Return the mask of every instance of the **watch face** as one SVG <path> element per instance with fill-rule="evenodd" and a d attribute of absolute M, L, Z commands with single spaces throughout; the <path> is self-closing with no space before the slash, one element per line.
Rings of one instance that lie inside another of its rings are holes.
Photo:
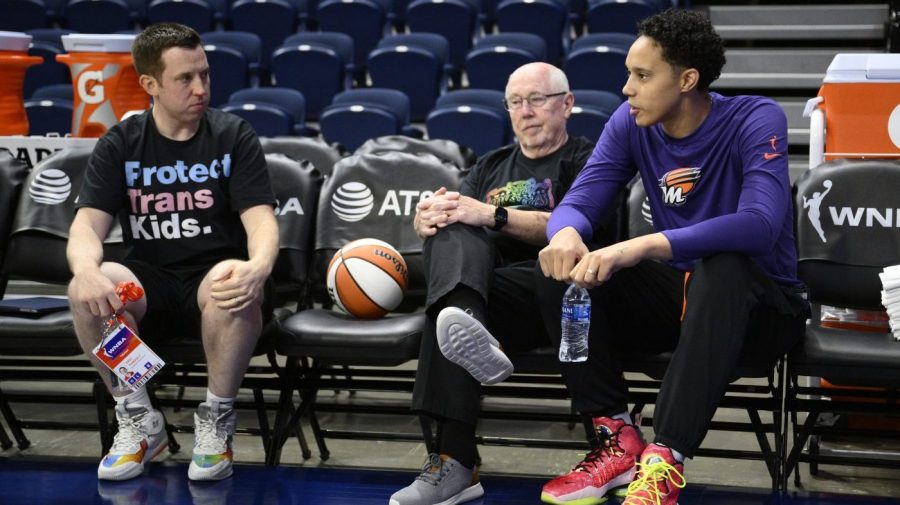
<path fill-rule="evenodd" d="M 494 219 L 495 223 L 492 229 L 496 231 L 501 229 L 507 223 L 508 219 L 508 211 L 503 207 L 499 206 L 495 208 Z"/>

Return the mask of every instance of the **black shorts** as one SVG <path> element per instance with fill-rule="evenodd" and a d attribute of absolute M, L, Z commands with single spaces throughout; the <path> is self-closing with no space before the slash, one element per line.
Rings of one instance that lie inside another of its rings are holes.
<path fill-rule="evenodd" d="M 215 264 L 188 269 L 173 269 L 163 268 L 138 260 L 125 260 L 121 263 L 134 273 L 144 288 L 147 305 L 147 310 L 143 318 L 138 324 L 138 332 L 141 338 L 149 342 L 175 342 L 186 338 L 199 339 L 201 335 L 201 316 L 197 298 L 199 286 L 204 277 Z M 262 310 L 264 325 L 271 320 L 273 311 L 274 285 L 270 277 L 265 284 Z"/>

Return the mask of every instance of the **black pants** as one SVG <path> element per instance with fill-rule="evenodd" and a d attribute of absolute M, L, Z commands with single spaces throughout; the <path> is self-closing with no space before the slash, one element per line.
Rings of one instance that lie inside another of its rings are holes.
<path fill-rule="evenodd" d="M 443 298 L 459 285 L 468 286 L 482 295 L 487 305 L 487 317 L 486 326 L 507 352 L 519 352 L 550 344 L 535 298 L 535 261 L 524 261 L 506 264 L 498 254 L 492 241 L 485 230 L 461 224 L 455 224 L 440 231 L 424 243 L 425 272 L 428 289 L 426 306 L 427 322 L 422 339 L 412 403 L 413 410 L 421 411 L 439 419 L 451 419 L 473 425 L 477 424 L 480 400 L 480 384 L 465 370 L 446 359 L 437 347 L 435 325 L 437 315 L 444 306 Z"/>
<path fill-rule="evenodd" d="M 591 290 L 592 312 L 588 360 L 581 363 L 562 363 L 562 374 L 578 411 L 595 415 L 612 415 L 627 411 L 628 394 L 622 370 L 615 359 L 615 349 L 675 350 L 659 390 L 654 417 L 656 440 L 692 457 L 708 431 L 711 420 L 739 362 L 757 365 L 772 363 L 801 339 L 809 307 L 800 292 L 777 285 L 748 257 L 723 252 L 700 261 L 686 283 L 684 274 L 662 263 L 647 261 L 615 273 L 608 282 Z M 560 302 L 567 285 L 542 276 L 539 266 L 535 272 L 539 305 L 549 337 L 557 346 L 560 339 Z"/>

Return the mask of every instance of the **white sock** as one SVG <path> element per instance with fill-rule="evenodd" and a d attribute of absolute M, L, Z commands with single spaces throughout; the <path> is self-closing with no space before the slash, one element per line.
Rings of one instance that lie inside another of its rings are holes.
<path fill-rule="evenodd" d="M 124 396 L 120 396 L 114 397 L 118 405 L 140 405 L 145 407 L 149 410 L 153 409 L 151 403 L 149 396 L 145 387 L 140 387 L 140 388 Z"/>
<path fill-rule="evenodd" d="M 672 454 L 677 463 L 683 463 L 685 458 L 683 454 L 673 448 L 661 443 L 656 442 L 653 444 L 663 447 L 667 448 Z"/>
<path fill-rule="evenodd" d="M 633 425 L 633 422 L 631 417 L 629 413 L 627 412 L 623 412 L 610 417 L 612 417 L 612 419 L 616 419 L 624 421 L 627 425 Z"/>
<path fill-rule="evenodd" d="M 207 390 L 206 397 L 206 403 L 212 404 L 216 403 L 220 405 L 221 407 L 225 407 L 230 409 L 234 407 L 235 397 L 229 398 L 220 397 L 211 392 L 208 388 Z"/>

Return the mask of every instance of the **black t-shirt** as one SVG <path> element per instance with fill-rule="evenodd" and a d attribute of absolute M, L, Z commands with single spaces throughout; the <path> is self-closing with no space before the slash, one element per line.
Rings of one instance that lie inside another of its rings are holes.
<path fill-rule="evenodd" d="M 584 137 L 570 136 L 566 143 L 555 152 L 542 158 L 532 159 L 525 156 L 517 144 L 508 146 L 489 152 L 478 160 L 460 187 L 461 194 L 492 205 L 528 210 L 552 211 L 569 188 L 591 154 L 594 144 Z M 495 241 L 502 259 L 507 262 L 535 259 L 541 247 L 529 244 L 498 234 Z"/>
<path fill-rule="evenodd" d="M 255 132 L 244 119 L 210 108 L 202 119 L 197 133 L 187 141 L 176 141 L 162 136 L 157 130 L 150 111 L 125 120 L 110 129 L 98 142 L 89 160 L 84 181 L 75 206 L 96 208 L 119 217 L 130 258 L 169 268 L 207 266 L 228 258 L 247 259 L 247 238 L 238 211 L 258 205 L 275 205 L 264 156 Z"/>

